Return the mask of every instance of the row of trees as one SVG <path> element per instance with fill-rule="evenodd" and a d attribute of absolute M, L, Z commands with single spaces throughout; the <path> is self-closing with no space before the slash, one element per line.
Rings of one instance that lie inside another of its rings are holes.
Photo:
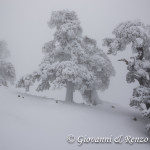
<path fill-rule="evenodd" d="M 64 11 L 53 11 L 51 17 L 47 25 L 52 29 L 55 29 L 54 35 L 52 40 L 44 44 L 42 50 L 44 54 L 43 60 L 39 66 L 39 69 L 30 74 L 23 77 L 18 81 L 17 86 L 19 88 L 25 88 L 28 92 L 31 85 L 38 81 L 38 86 L 36 90 L 39 91 L 47 90 L 51 87 L 56 88 L 66 87 L 66 96 L 65 100 L 71 102 L 73 101 L 73 94 L 75 90 L 79 90 L 86 102 L 90 103 L 94 105 L 101 103 L 96 90 L 105 90 L 109 85 L 110 77 L 115 75 L 114 69 L 110 61 L 105 53 L 100 49 L 99 49 L 95 40 L 83 35 L 82 30 L 79 19 L 74 11 L 62 10 Z M 150 118 L 150 49 L 150 26 L 145 25 L 140 21 L 130 21 L 124 22 L 118 25 L 113 31 L 114 38 L 108 38 L 104 39 L 104 46 L 108 46 L 108 54 L 116 55 L 120 51 L 126 50 L 126 46 L 130 45 L 133 52 L 139 54 L 135 57 L 132 57 L 132 60 L 122 59 L 118 61 L 124 61 L 127 65 L 128 72 L 126 77 L 127 83 L 138 81 L 139 85 L 137 88 L 133 89 L 133 95 L 130 101 L 130 106 L 138 108 L 142 110 L 142 114 L 146 117 Z M 12 83 L 15 79 L 15 71 L 13 65 L 7 61 L 9 54 L 7 47 L 5 42 L 0 41 L 0 83 L 6 86 L 8 81 Z M 150 125 L 147 125 L 147 130 L 150 131 Z"/>

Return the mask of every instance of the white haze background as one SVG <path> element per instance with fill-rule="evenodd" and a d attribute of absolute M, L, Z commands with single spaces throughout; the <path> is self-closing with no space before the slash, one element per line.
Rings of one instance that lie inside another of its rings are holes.
<path fill-rule="evenodd" d="M 44 43 L 50 41 L 52 38 L 54 31 L 49 29 L 47 23 L 50 18 L 51 12 L 57 10 L 67 9 L 76 11 L 82 26 L 83 30 L 83 34 L 88 36 L 96 40 L 100 48 L 106 51 L 106 48 L 102 46 L 102 40 L 107 37 L 112 37 L 112 32 L 115 27 L 120 23 L 124 21 L 130 20 L 134 20 L 139 19 L 146 24 L 150 24 L 150 20 L 149 16 L 150 12 L 149 5 L 150 7 L 150 0 L 84 0 L 21 0 L 0 0 L 0 40 L 4 40 L 8 43 L 8 47 L 11 53 L 11 59 L 16 69 L 17 79 L 26 74 L 30 73 L 38 68 L 38 65 L 41 61 L 43 56 L 42 51 L 42 47 Z M 126 51 L 118 54 L 117 56 L 109 56 L 110 60 L 111 60 L 116 71 L 116 77 L 111 78 L 111 82 L 109 88 L 104 92 L 98 92 L 102 100 L 110 101 L 124 105 L 128 106 L 132 91 L 133 87 L 136 87 L 137 83 L 133 84 L 127 84 L 125 80 L 126 72 L 126 65 L 122 62 L 116 61 L 121 58 L 125 58 L 129 59 L 132 54 L 129 46 Z M 63 99 L 62 97 L 66 93 L 60 92 L 50 92 L 54 95 L 57 94 L 58 99 Z M 78 93 L 75 95 L 75 99 L 81 98 Z"/>

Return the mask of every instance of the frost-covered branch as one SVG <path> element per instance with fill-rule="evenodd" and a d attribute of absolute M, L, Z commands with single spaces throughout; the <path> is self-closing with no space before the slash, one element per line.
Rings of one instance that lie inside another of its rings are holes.
<path fill-rule="evenodd" d="M 114 38 L 108 38 L 104 39 L 104 41 L 103 45 L 108 47 L 108 53 L 111 54 L 117 54 L 118 51 L 122 51 L 125 50 L 127 45 L 131 44 L 131 47 L 133 52 L 137 52 L 136 48 L 139 47 L 143 47 L 143 48 L 145 52 L 145 58 L 149 59 L 150 57 L 149 49 L 150 45 L 150 41 L 149 26 L 144 25 L 141 21 L 137 20 L 133 21 L 129 21 L 121 23 L 116 27 L 113 31 Z"/>

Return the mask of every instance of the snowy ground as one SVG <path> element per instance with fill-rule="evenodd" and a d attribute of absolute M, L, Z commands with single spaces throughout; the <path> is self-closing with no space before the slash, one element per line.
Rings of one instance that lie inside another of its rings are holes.
<path fill-rule="evenodd" d="M 118 150 L 122 149 L 123 150 L 142 150 L 140 149 L 149 150 L 150 148 L 150 144 L 138 144 L 136 143 L 132 145 L 125 143 L 125 141 L 121 144 L 116 144 L 113 142 L 108 144 L 104 143 L 95 144 L 83 144 L 82 146 L 78 146 L 77 140 L 72 144 L 67 143 L 66 139 L 68 135 L 73 134 L 77 139 L 79 136 L 96 137 L 110 137 L 112 134 L 112 139 L 120 135 L 123 135 L 123 140 L 126 136 L 130 135 L 134 137 L 147 137 L 146 133 L 144 128 L 148 121 L 140 117 L 140 113 L 135 111 L 130 108 L 126 108 L 109 102 L 105 102 L 98 106 L 89 106 L 82 104 L 70 104 L 62 102 L 57 101 L 52 99 L 48 99 L 37 96 L 33 96 L 25 94 L 21 94 L 12 90 L 6 88 L 0 87 L 0 150 L 75 150 L 79 149 L 84 150 L 98 150 L 103 149 L 107 150 L 111 149 Z M 137 121 L 132 120 L 136 116 Z M 18 97 L 19 94 L 22 97 Z"/>

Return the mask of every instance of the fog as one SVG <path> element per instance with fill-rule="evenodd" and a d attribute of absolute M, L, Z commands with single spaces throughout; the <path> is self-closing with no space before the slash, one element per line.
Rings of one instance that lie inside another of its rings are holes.
<path fill-rule="evenodd" d="M 53 37 L 53 31 L 48 27 L 47 22 L 49 21 L 50 17 L 52 11 L 65 9 L 77 11 L 76 12 L 81 23 L 83 30 L 83 34 L 88 36 L 96 40 L 98 44 L 98 46 L 106 52 L 106 48 L 102 46 L 102 40 L 107 37 L 112 37 L 112 30 L 120 23 L 124 21 L 130 20 L 134 20 L 139 19 L 146 24 L 150 24 L 149 16 L 150 12 L 149 5 L 150 7 L 150 0 L 84 0 L 21 0 L 0 0 L 0 40 L 4 40 L 8 43 L 8 47 L 11 53 L 11 60 L 16 68 L 17 80 L 23 75 L 30 73 L 38 68 L 38 64 L 40 63 L 43 56 L 42 51 L 42 47 L 44 43 L 50 41 Z M 127 84 L 125 80 L 126 72 L 127 72 L 126 65 L 122 62 L 116 61 L 121 58 L 128 58 L 132 55 L 131 50 L 129 45 L 125 52 L 121 52 L 116 56 L 109 56 L 110 60 L 111 60 L 116 71 L 116 76 L 111 79 L 110 85 L 108 89 L 104 92 L 99 92 L 100 97 L 104 100 L 128 106 L 129 100 L 132 94 L 132 89 L 137 86 L 137 83 L 133 84 Z"/>

